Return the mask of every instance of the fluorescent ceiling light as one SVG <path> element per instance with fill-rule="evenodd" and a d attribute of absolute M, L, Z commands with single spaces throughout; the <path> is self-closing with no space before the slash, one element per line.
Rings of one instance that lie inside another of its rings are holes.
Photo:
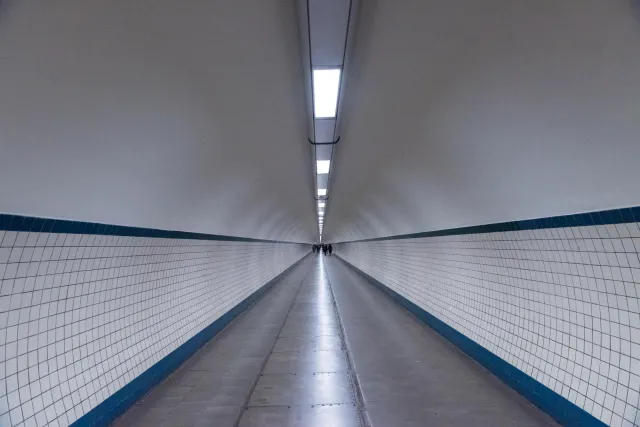
<path fill-rule="evenodd" d="M 325 207 L 325 202 L 318 202 L 318 207 L 320 208 Z"/>
<path fill-rule="evenodd" d="M 324 212 L 321 211 L 317 214 L 320 216 L 324 216 Z"/>
<path fill-rule="evenodd" d="M 325 188 L 321 188 L 323 189 L 318 189 L 318 196 L 326 196 L 327 192 L 327 189 Z"/>
<path fill-rule="evenodd" d="M 313 87 L 314 109 L 314 114 L 315 118 L 334 118 L 336 115 L 341 69 L 313 69 Z"/>
<path fill-rule="evenodd" d="M 328 174 L 330 169 L 330 160 L 318 160 L 317 163 L 317 174 Z"/>

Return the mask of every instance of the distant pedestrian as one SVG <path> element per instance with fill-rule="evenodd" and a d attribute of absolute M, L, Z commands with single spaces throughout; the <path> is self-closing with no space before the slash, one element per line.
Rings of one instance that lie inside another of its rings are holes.
<path fill-rule="evenodd" d="M 328 246 L 328 250 L 330 257 L 332 254 L 332 246 L 330 243 Z"/>
<path fill-rule="evenodd" d="M 325 255 L 327 255 L 327 251 L 328 249 L 326 244 L 324 244 L 322 245 L 322 249 L 323 255 L 327 256 Z"/>

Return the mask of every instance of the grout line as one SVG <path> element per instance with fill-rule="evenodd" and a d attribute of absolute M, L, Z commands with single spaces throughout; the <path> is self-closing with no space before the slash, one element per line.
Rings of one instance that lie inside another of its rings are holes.
<path fill-rule="evenodd" d="M 514 392 L 508 397 L 512 401 L 534 409 L 547 419 L 545 425 L 590 426 L 603 426 L 605 425 L 583 409 L 577 406 L 523 371 L 518 367 L 510 363 L 445 322 L 434 316 L 393 289 L 368 274 L 341 257 L 338 257 L 348 273 L 357 276 L 359 280 L 375 289 L 382 296 L 396 304 L 418 321 L 424 324 L 430 331 L 435 333 L 434 339 L 467 362 L 473 366 L 477 373 L 483 375 L 487 381 L 495 381 L 495 385 L 501 390 Z"/>

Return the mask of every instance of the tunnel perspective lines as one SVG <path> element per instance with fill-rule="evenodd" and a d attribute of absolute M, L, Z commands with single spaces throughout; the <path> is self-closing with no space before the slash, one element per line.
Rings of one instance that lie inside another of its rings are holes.
<path fill-rule="evenodd" d="M 3 370 L 0 374 L 0 425 L 19 427 L 31 425 L 105 425 L 161 380 L 261 294 L 270 281 L 308 254 L 308 245 L 270 242 L 247 239 L 57 220 L 0 215 L 0 239 L 0 326 Z"/>
<path fill-rule="evenodd" d="M 116 423 L 116 427 L 327 427 L 413 427 L 417 425 L 539 427 L 556 427 L 552 420 L 451 345 L 392 300 L 335 259 L 318 256 L 306 259 L 278 281 L 265 296 L 186 362 L 162 384 L 158 386 Z"/>
<path fill-rule="evenodd" d="M 341 260 L 331 257 L 327 263 L 345 336 L 345 341 L 351 357 L 368 420 L 373 427 L 396 426 L 409 427 L 426 425 L 447 426 L 525 426 L 548 427 L 557 425 L 551 419 L 458 350 L 402 307 L 362 277 L 346 267 Z"/>
<path fill-rule="evenodd" d="M 250 427 L 281 426 L 314 427 L 328 426 L 355 427 L 366 426 L 360 409 L 333 296 L 321 260 L 308 258 L 283 277 L 266 295 L 182 366 L 162 384 L 158 386 L 116 423 L 116 427 L 175 427 L 179 426 L 200 427 Z"/>
<path fill-rule="evenodd" d="M 398 300 L 537 404 L 566 425 L 606 425 L 630 427 L 640 425 L 640 287 L 640 223 L 636 222 L 640 210 L 634 208 L 509 223 L 430 232 L 336 245 L 338 255 L 396 296 Z"/>
<path fill-rule="evenodd" d="M 313 168 L 314 196 L 316 203 L 319 239 L 322 240 L 326 213 L 328 208 L 332 173 L 335 158 L 336 144 L 341 140 L 339 135 L 342 106 L 347 78 L 350 48 L 353 43 L 359 0 L 298 0 L 299 23 L 303 71 L 307 96 L 307 110 Z"/>

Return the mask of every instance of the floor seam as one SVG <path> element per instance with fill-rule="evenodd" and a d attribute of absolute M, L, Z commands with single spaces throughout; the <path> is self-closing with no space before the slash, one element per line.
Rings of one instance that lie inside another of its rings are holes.
<path fill-rule="evenodd" d="M 364 403 L 364 399 L 352 361 L 351 354 L 348 347 L 345 330 L 343 325 L 342 318 L 336 298 L 331 279 L 323 257 L 322 261 L 334 306 L 340 328 L 349 371 L 349 375 L 356 397 L 359 416 L 363 426 L 366 427 L 372 426 L 368 417 Z"/>
<path fill-rule="evenodd" d="M 234 422 L 234 427 L 238 427 L 242 419 L 244 412 L 250 407 L 249 402 L 262 375 L 270 356 L 272 353 L 282 330 L 299 294 L 303 284 L 312 270 L 310 269 L 305 274 L 299 284 L 295 294 L 293 297 L 290 305 L 277 334 L 269 351 L 265 357 L 255 381 L 249 391 L 235 423 Z"/>
<path fill-rule="evenodd" d="M 261 376 L 279 376 L 283 375 L 302 376 L 310 376 L 328 374 L 342 374 L 350 372 L 348 370 L 346 371 L 321 371 L 301 373 L 286 372 L 282 373 L 262 373 Z"/>
<path fill-rule="evenodd" d="M 286 409 L 294 408 L 298 408 L 307 407 L 311 408 L 320 407 L 343 406 L 350 406 L 354 403 L 350 402 L 334 402 L 330 403 L 316 403 L 296 404 L 292 404 L 288 405 L 284 404 L 280 405 L 274 404 L 276 405 L 264 405 L 260 406 L 254 405 L 249 406 L 248 408 L 258 408 L 262 409 L 267 408 L 288 408 Z"/>

